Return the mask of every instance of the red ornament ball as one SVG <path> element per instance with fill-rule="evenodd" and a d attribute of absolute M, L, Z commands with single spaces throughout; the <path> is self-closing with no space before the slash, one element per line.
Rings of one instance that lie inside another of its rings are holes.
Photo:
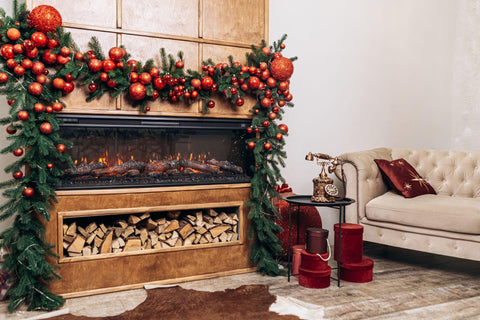
<path fill-rule="evenodd" d="M 42 58 L 45 63 L 49 64 L 53 64 L 57 62 L 57 55 L 53 53 L 52 54 L 50 49 L 46 50 L 45 51 L 42 55 Z"/>
<path fill-rule="evenodd" d="M 122 49 L 118 47 L 112 47 L 109 51 L 109 56 L 112 60 L 116 61 L 120 61 L 124 56 L 125 55 L 125 51 Z"/>
<path fill-rule="evenodd" d="M 97 85 L 94 83 L 90 83 L 88 87 L 89 91 L 94 92 L 97 90 Z"/>
<path fill-rule="evenodd" d="M 34 47 L 40 48 L 45 47 L 48 43 L 48 37 L 42 32 L 34 32 L 31 36 L 30 38 L 33 43 L 36 46 Z"/>
<path fill-rule="evenodd" d="M 17 180 L 22 178 L 23 176 L 23 172 L 21 171 L 16 171 L 18 172 L 14 172 L 12 175 L 14 179 L 18 179 Z"/>
<path fill-rule="evenodd" d="M 270 113 L 268 117 L 269 117 L 270 120 L 272 120 L 276 119 L 277 116 L 276 113 L 272 112 L 273 113 Z"/>
<path fill-rule="evenodd" d="M 116 67 L 116 63 L 111 59 L 105 59 L 102 63 L 102 67 L 105 72 L 108 72 L 114 70 Z"/>
<path fill-rule="evenodd" d="M 52 106 L 48 106 L 45 108 L 46 112 L 50 114 L 51 113 L 53 113 L 53 109 Z"/>
<path fill-rule="evenodd" d="M 208 100 L 207 106 L 210 108 L 214 108 L 215 106 L 215 101 L 211 100 L 209 102 Z"/>
<path fill-rule="evenodd" d="M 129 94 L 132 99 L 136 100 L 140 100 L 146 97 L 146 89 L 144 85 L 140 83 L 137 82 L 130 85 L 129 90 Z"/>
<path fill-rule="evenodd" d="M 10 59 L 15 57 L 15 54 L 13 48 L 14 48 L 13 45 L 9 44 L 4 44 L 0 49 L 0 55 L 5 59 Z"/>
<path fill-rule="evenodd" d="M 42 113 L 45 109 L 44 105 L 40 103 L 36 103 L 34 106 L 34 112 L 37 113 Z"/>
<path fill-rule="evenodd" d="M 18 157 L 23 155 L 23 151 L 24 152 L 22 148 L 19 148 L 13 151 L 13 155 Z"/>
<path fill-rule="evenodd" d="M 89 67 L 91 71 L 96 72 L 100 71 L 102 68 L 102 62 L 100 60 L 96 59 L 91 59 L 88 64 Z"/>
<path fill-rule="evenodd" d="M 269 55 L 271 54 L 271 51 L 269 47 L 263 47 L 262 50 L 263 53 L 268 56 Z"/>
<path fill-rule="evenodd" d="M 23 110 L 18 112 L 17 116 L 19 120 L 24 121 L 28 120 L 29 116 L 28 112 Z"/>
<path fill-rule="evenodd" d="M 58 10 L 51 6 L 47 5 L 41 5 L 34 8 L 30 13 L 27 19 L 29 26 L 41 32 L 47 33 L 50 32 L 55 32 L 55 28 L 62 26 L 62 18 Z"/>
<path fill-rule="evenodd" d="M 236 105 L 239 106 L 243 106 L 244 104 L 244 99 L 240 97 L 236 100 Z"/>
<path fill-rule="evenodd" d="M 41 95 L 43 91 L 43 87 L 40 83 L 36 82 L 32 82 L 28 87 L 28 92 L 33 95 L 37 95 L 35 96 Z"/>
<path fill-rule="evenodd" d="M 16 28 L 11 28 L 9 29 L 8 29 L 6 34 L 8 39 L 15 41 L 19 39 L 21 35 L 20 31 Z"/>
<path fill-rule="evenodd" d="M 190 83 L 193 88 L 197 89 L 201 89 L 201 80 L 199 79 L 193 78 L 195 79 L 192 79 Z"/>
<path fill-rule="evenodd" d="M 14 73 L 19 76 L 22 76 L 25 72 L 25 68 L 23 66 L 17 65 L 14 69 Z"/>
<path fill-rule="evenodd" d="M 153 84 L 156 89 L 161 90 L 165 88 L 166 84 L 166 83 L 162 78 L 158 77 L 154 79 Z"/>
<path fill-rule="evenodd" d="M 62 47 L 60 53 L 61 55 L 65 57 L 69 57 L 71 53 L 71 52 L 70 48 L 66 47 Z"/>
<path fill-rule="evenodd" d="M 284 132 L 288 132 L 288 126 L 284 124 L 280 124 L 279 127 L 280 130 Z"/>
<path fill-rule="evenodd" d="M 4 83 L 8 82 L 8 80 L 9 78 L 7 73 L 5 73 L 1 72 L 0 75 L 0 83 Z"/>
<path fill-rule="evenodd" d="M 150 73 L 144 72 L 139 75 L 139 81 L 144 85 L 146 85 L 150 83 L 152 79 Z"/>
<path fill-rule="evenodd" d="M 247 146 L 249 147 L 247 148 L 253 149 L 255 146 L 255 142 L 251 141 L 249 142 L 248 142 Z"/>
<path fill-rule="evenodd" d="M 58 151 L 62 153 L 65 152 L 66 148 L 65 145 L 61 144 L 58 144 L 56 148 L 57 148 Z"/>
<path fill-rule="evenodd" d="M 26 197 L 30 197 L 34 195 L 34 191 L 33 188 L 29 187 L 28 187 L 24 189 L 23 194 Z"/>
<path fill-rule="evenodd" d="M 249 133 L 249 134 L 253 133 L 254 129 L 252 127 L 248 127 L 247 129 L 247 133 Z"/>
<path fill-rule="evenodd" d="M 285 81 L 289 79 L 293 73 L 294 69 L 293 63 L 290 59 L 282 57 L 280 57 L 273 60 L 270 67 L 270 71 L 273 77 L 278 80 L 281 81 Z"/>
<path fill-rule="evenodd" d="M 177 69 L 183 69 L 184 67 L 184 62 L 182 61 L 177 61 L 175 65 Z"/>
<path fill-rule="evenodd" d="M 266 97 L 261 100 L 261 105 L 266 108 L 270 107 L 271 103 L 271 99 Z"/>
<path fill-rule="evenodd" d="M 53 81 L 53 86 L 57 89 L 62 90 L 65 86 L 65 81 L 61 78 L 55 78 Z"/>
<path fill-rule="evenodd" d="M 52 169 L 53 168 L 53 164 L 52 163 L 48 163 L 47 166 L 48 169 Z"/>
<path fill-rule="evenodd" d="M 54 111 L 58 112 L 62 111 L 63 107 L 62 103 L 58 102 L 54 102 L 56 103 L 53 103 L 52 107 Z"/>
<path fill-rule="evenodd" d="M 11 135 L 15 134 L 17 131 L 14 127 L 10 126 L 9 125 L 6 129 L 6 132 Z"/>
<path fill-rule="evenodd" d="M 248 87 L 252 89 L 257 89 L 260 85 L 260 79 L 258 77 L 254 76 L 253 76 L 248 79 Z"/>
<path fill-rule="evenodd" d="M 269 127 L 270 126 L 270 122 L 268 120 L 264 120 L 266 121 L 263 121 L 262 126 L 265 127 Z"/>
<path fill-rule="evenodd" d="M 210 76 L 206 76 L 202 78 L 201 83 L 203 89 L 211 89 L 214 83 L 213 79 Z"/>
<path fill-rule="evenodd" d="M 48 122 L 43 122 L 40 126 L 40 131 L 44 134 L 50 134 L 53 130 L 52 125 Z"/>
<path fill-rule="evenodd" d="M 276 136 L 275 136 L 278 141 L 281 141 L 283 139 L 283 135 L 281 133 L 277 133 Z"/>
<path fill-rule="evenodd" d="M 264 144 L 265 151 L 266 150 L 270 150 L 272 147 L 271 143 L 268 142 Z"/>

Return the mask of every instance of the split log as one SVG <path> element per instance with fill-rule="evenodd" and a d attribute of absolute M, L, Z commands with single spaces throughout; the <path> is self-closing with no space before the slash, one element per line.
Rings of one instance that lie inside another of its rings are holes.
<path fill-rule="evenodd" d="M 86 243 L 89 245 L 91 245 L 94 240 L 96 236 L 96 235 L 97 234 L 93 233 L 86 239 Z"/>
<path fill-rule="evenodd" d="M 127 222 L 124 220 L 119 220 L 115 222 L 117 224 L 123 229 L 127 228 L 129 226 Z"/>
<path fill-rule="evenodd" d="M 227 213 L 221 212 L 223 213 L 220 213 L 219 217 L 222 221 L 228 218 L 229 217 L 225 214 Z"/>
<path fill-rule="evenodd" d="M 217 226 L 209 230 L 210 233 L 213 238 L 215 238 L 219 236 L 222 233 L 228 230 L 230 230 L 231 227 L 228 225 L 219 225 L 221 226 Z"/>
<path fill-rule="evenodd" d="M 148 238 L 148 232 L 146 228 L 142 228 L 140 231 L 140 237 L 142 246 L 143 245 L 145 244 Z"/>
<path fill-rule="evenodd" d="M 146 223 L 146 226 L 147 230 L 153 230 L 157 227 L 157 223 L 150 218 L 149 218 Z"/>
<path fill-rule="evenodd" d="M 75 222 L 71 223 L 73 224 L 70 224 L 66 232 L 66 235 L 73 236 L 75 236 L 77 233 L 77 227 Z"/>
<path fill-rule="evenodd" d="M 199 161 L 193 160 L 180 160 L 180 165 L 185 168 L 189 168 L 200 171 L 205 172 L 213 173 L 217 173 L 221 172 L 220 168 L 217 166 L 206 163 L 203 163 Z"/>
<path fill-rule="evenodd" d="M 207 210 L 207 215 L 211 216 L 212 217 L 216 217 L 218 216 L 218 212 L 216 211 L 212 208 L 208 209 Z"/>
<path fill-rule="evenodd" d="M 241 174 L 243 173 L 243 169 L 239 166 L 237 166 L 227 161 L 218 161 L 214 159 L 210 159 L 212 160 L 208 160 L 207 163 L 221 168 L 222 170 L 236 173 Z"/>
<path fill-rule="evenodd" d="M 123 233 L 122 236 L 125 240 L 127 238 L 134 233 L 135 229 L 133 226 L 128 226 Z"/>
<path fill-rule="evenodd" d="M 90 256 L 92 254 L 92 250 L 91 247 L 87 246 L 83 248 L 82 251 L 82 255 L 85 256 Z"/>
<path fill-rule="evenodd" d="M 168 226 L 164 231 L 166 233 L 176 230 L 180 227 L 179 224 L 178 220 L 172 220 L 170 224 Z"/>
<path fill-rule="evenodd" d="M 99 249 L 100 254 L 110 253 L 112 248 L 113 232 L 111 229 L 110 231 L 108 231 Z"/>
<path fill-rule="evenodd" d="M 99 228 L 105 233 L 107 233 L 108 230 L 104 224 L 102 224 L 104 223 L 100 224 Z"/>
<path fill-rule="evenodd" d="M 136 251 L 141 250 L 141 240 L 138 238 L 129 238 L 125 243 L 124 252 Z"/>
<path fill-rule="evenodd" d="M 96 235 L 101 239 L 103 239 L 105 235 L 104 230 L 103 232 L 102 228 L 98 227 L 95 232 Z"/>
<path fill-rule="evenodd" d="M 71 244 L 75 238 L 75 236 L 64 235 L 63 238 L 63 240 L 69 244 Z"/>
<path fill-rule="evenodd" d="M 62 225 L 63 235 L 65 235 L 68 229 L 68 225 L 64 224 Z"/>
<path fill-rule="evenodd" d="M 191 234 L 195 231 L 191 224 L 188 223 L 184 225 L 179 231 L 180 236 L 184 239 L 185 239 Z"/>
<path fill-rule="evenodd" d="M 95 247 L 99 248 L 101 245 L 103 240 L 97 236 L 96 235 L 93 241 L 94 245 L 94 247 Z"/>
<path fill-rule="evenodd" d="M 84 237 L 87 238 L 91 235 L 87 232 L 86 231 L 86 230 L 80 226 L 78 226 L 77 228 L 78 232 Z"/>
<path fill-rule="evenodd" d="M 68 247 L 67 250 L 71 256 L 71 253 L 81 253 L 83 249 L 85 242 L 85 238 L 81 235 L 77 234 L 72 242 Z"/>
<path fill-rule="evenodd" d="M 96 223 L 94 222 L 90 223 L 85 229 L 85 231 L 89 233 L 90 234 L 94 232 L 98 227 Z"/>

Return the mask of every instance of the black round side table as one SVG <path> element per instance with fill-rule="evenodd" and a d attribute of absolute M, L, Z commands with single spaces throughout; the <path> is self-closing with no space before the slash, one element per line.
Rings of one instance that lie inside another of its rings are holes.
<path fill-rule="evenodd" d="M 339 226 L 337 254 L 338 258 L 337 263 L 337 278 L 334 280 L 337 280 L 337 285 L 340 286 L 340 268 L 341 246 L 341 226 L 345 219 L 345 206 L 349 205 L 355 202 L 355 200 L 348 198 L 344 198 L 342 199 L 338 198 L 333 202 L 315 202 L 311 201 L 311 195 L 295 195 L 283 198 L 289 205 L 288 218 L 289 216 L 288 227 L 288 251 L 287 255 L 288 265 L 288 281 L 290 281 L 291 265 L 291 209 L 292 205 L 296 205 L 298 209 L 297 220 L 297 226 L 299 225 L 300 219 L 300 212 L 299 207 L 304 206 L 327 207 L 339 209 Z M 299 240 L 299 228 L 297 228 L 297 244 Z"/>

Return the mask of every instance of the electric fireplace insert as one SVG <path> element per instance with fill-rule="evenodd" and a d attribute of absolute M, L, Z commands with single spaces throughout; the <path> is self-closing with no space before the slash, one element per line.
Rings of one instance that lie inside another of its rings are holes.
<path fill-rule="evenodd" d="M 63 120 L 59 135 L 73 143 L 73 148 L 68 150 L 75 164 L 74 168 L 62 167 L 63 175 L 57 190 L 80 189 L 171 186 L 202 184 L 224 184 L 249 182 L 251 176 L 250 167 L 253 161 L 253 155 L 245 146 L 244 141 L 247 127 L 251 124 L 251 120 L 237 119 L 220 119 L 130 116 L 88 115 L 63 114 L 58 116 Z"/>

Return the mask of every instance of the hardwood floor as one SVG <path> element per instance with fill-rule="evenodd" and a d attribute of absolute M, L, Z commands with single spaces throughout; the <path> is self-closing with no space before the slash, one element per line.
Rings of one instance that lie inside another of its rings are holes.
<path fill-rule="evenodd" d="M 273 308 L 284 308 L 303 311 L 303 319 L 480 319 L 480 262 L 457 259 L 371 244 L 365 244 L 364 255 L 373 259 L 375 263 L 373 281 L 368 283 L 350 283 L 342 280 L 340 289 L 332 279 L 330 287 L 325 289 L 310 289 L 299 286 L 296 278 L 292 278 L 291 283 L 287 282 L 286 277 L 268 277 L 255 273 L 182 283 L 182 287 L 199 290 L 214 291 L 237 287 L 244 284 L 266 284 L 270 286 L 270 293 L 277 295 L 277 303 Z M 144 300 L 146 295 L 143 289 L 67 300 L 66 306 L 72 314 L 95 316 L 114 315 L 133 308 Z M 27 319 L 41 313 L 20 311 L 12 315 L 4 315 L 5 319 Z M 6 302 L 1 302 L 0 307 L 0 320 L 6 312 Z"/>

